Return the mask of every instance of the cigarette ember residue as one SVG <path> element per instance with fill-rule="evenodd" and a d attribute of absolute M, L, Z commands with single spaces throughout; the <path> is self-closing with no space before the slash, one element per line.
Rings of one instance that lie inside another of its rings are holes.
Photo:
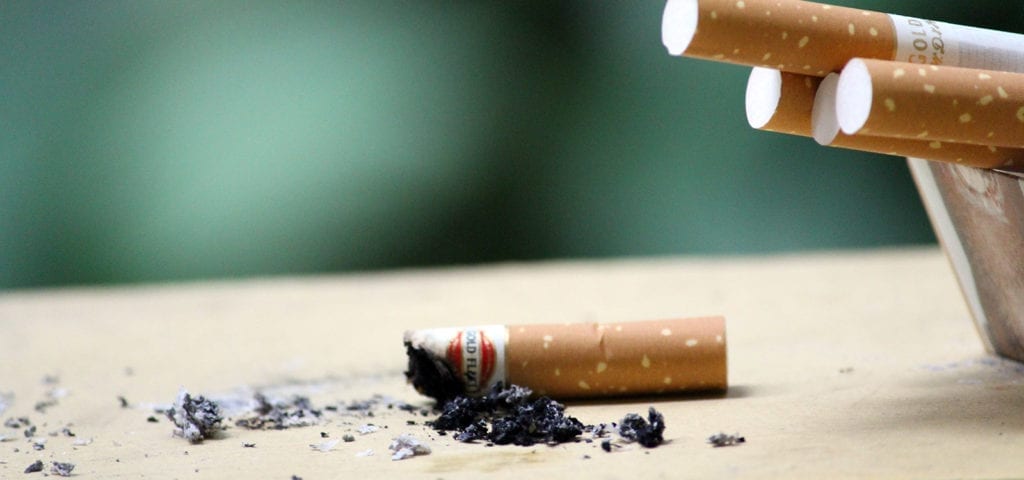
<path fill-rule="evenodd" d="M 651 448 L 656 447 L 664 441 L 663 434 L 665 427 L 664 419 L 663 415 L 652 407 L 649 407 L 648 420 L 645 421 L 640 415 L 633 413 L 627 414 L 622 420 L 618 428 L 620 436 L 627 440 L 636 441 L 645 447 Z"/>
<path fill-rule="evenodd" d="M 193 443 L 198 443 L 207 438 L 211 438 L 224 427 L 220 424 L 223 420 L 219 406 L 214 402 L 201 396 L 193 398 L 186 390 L 182 389 L 174 406 L 166 412 L 169 419 L 176 425 L 175 434 L 181 436 Z"/>
<path fill-rule="evenodd" d="M 527 388 L 511 385 L 506 388 L 499 382 L 483 397 L 458 396 L 443 404 L 441 416 L 429 424 L 438 432 L 456 431 L 455 439 L 465 442 L 484 440 L 500 445 L 509 444 L 528 446 L 538 443 L 556 444 L 576 440 L 585 427 L 577 418 L 565 415 L 563 405 L 546 397 L 530 400 L 531 391 Z"/>
<path fill-rule="evenodd" d="M 741 436 L 738 434 L 730 435 L 723 433 L 719 433 L 708 437 L 708 443 L 714 447 L 735 446 L 746 442 L 745 437 Z"/>
<path fill-rule="evenodd" d="M 465 392 L 465 386 L 463 381 L 448 362 L 433 355 L 424 349 L 415 347 L 409 342 L 405 342 L 408 358 L 408 371 L 405 372 L 405 376 L 418 392 L 436 399 L 440 404 Z"/>

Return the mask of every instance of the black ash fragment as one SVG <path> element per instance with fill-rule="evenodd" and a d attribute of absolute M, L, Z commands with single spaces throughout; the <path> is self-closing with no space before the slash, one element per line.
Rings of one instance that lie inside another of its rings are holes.
<path fill-rule="evenodd" d="M 583 433 L 584 425 L 574 417 L 565 415 L 563 405 L 546 397 L 530 400 L 530 389 L 513 385 L 506 388 L 499 382 L 486 395 L 479 397 L 458 396 L 444 403 L 441 415 L 429 425 L 439 432 L 452 431 L 458 432 L 455 439 L 466 442 L 485 440 L 501 445 L 510 444 L 528 446 L 539 443 L 554 444 L 574 441 Z"/>
<path fill-rule="evenodd" d="M 65 477 L 71 476 L 71 471 L 75 468 L 75 464 L 67 462 L 58 462 L 54 461 L 51 465 L 50 473 L 56 475 L 60 476 Z"/>
<path fill-rule="evenodd" d="M 653 448 L 658 446 L 664 441 L 663 434 L 665 427 L 664 419 L 663 415 L 652 407 L 649 407 L 648 420 L 644 420 L 640 415 L 633 413 L 628 414 L 623 418 L 618 427 L 620 436 L 629 441 L 635 441 L 648 448 Z"/>
<path fill-rule="evenodd" d="M 19 429 L 23 427 L 31 424 L 26 417 L 15 418 L 11 417 L 6 420 L 3 425 L 8 428 Z"/>
<path fill-rule="evenodd" d="M 118 396 L 117 398 L 119 402 L 120 407 L 123 408 L 129 408 L 130 405 L 127 399 L 123 396 Z"/>
<path fill-rule="evenodd" d="M 355 437 L 352 435 L 348 434 L 344 434 L 342 438 L 343 441 L 347 443 L 349 442 L 353 442 L 355 441 Z"/>
<path fill-rule="evenodd" d="M 154 416 L 150 416 L 148 417 L 147 418 L 147 422 L 152 423 L 157 423 L 160 421 Z"/>
<path fill-rule="evenodd" d="M 175 424 L 176 428 L 174 433 L 194 443 L 198 443 L 205 439 L 213 437 L 224 428 L 221 424 L 223 418 L 218 404 L 201 396 L 193 397 L 186 391 L 182 389 L 174 406 L 167 411 L 168 418 Z"/>
<path fill-rule="evenodd" d="M 30 438 L 34 436 L 35 435 L 37 431 L 37 427 L 35 425 L 31 425 L 26 429 L 25 429 L 23 433 L 26 438 Z"/>
<path fill-rule="evenodd" d="M 606 452 L 611 452 L 612 448 L 611 440 L 603 440 L 601 444 L 601 448 Z"/>
<path fill-rule="evenodd" d="M 320 433 L 320 437 L 323 438 L 329 438 L 330 435 L 326 432 L 321 431 Z"/>
<path fill-rule="evenodd" d="M 34 410 L 40 413 L 46 413 L 46 410 L 49 408 L 57 405 L 57 400 L 53 399 L 42 401 L 37 402 L 34 406 Z"/>
<path fill-rule="evenodd" d="M 741 436 L 738 434 L 730 435 L 721 432 L 710 436 L 707 440 L 714 448 L 729 446 L 735 446 L 746 442 L 745 437 Z"/>
<path fill-rule="evenodd" d="M 242 444 L 243 448 L 255 448 L 257 444 L 253 443 L 244 443 Z"/>
<path fill-rule="evenodd" d="M 34 450 L 39 451 L 44 450 L 47 439 L 45 438 L 37 438 L 32 441 L 32 446 Z"/>
<path fill-rule="evenodd" d="M 24 471 L 25 474 L 39 472 L 43 470 L 45 464 L 41 460 L 37 460 L 26 468 Z"/>
<path fill-rule="evenodd" d="M 291 480 L 303 480 L 302 477 L 300 477 L 296 475 L 292 475 L 291 478 Z"/>
<path fill-rule="evenodd" d="M 69 427 L 65 427 L 61 429 L 61 434 L 68 437 L 74 437 L 77 435 L 71 431 Z"/>

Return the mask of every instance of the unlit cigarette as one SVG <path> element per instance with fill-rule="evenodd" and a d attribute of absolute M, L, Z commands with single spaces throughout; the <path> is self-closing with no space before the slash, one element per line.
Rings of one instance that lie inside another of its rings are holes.
<path fill-rule="evenodd" d="M 782 72 L 777 70 L 755 67 L 749 76 L 746 93 L 746 109 L 748 121 L 752 127 L 763 130 L 810 137 L 825 145 L 847 149 L 900 156 L 909 156 L 986 168 L 1002 167 L 1024 163 L 1024 150 L 908 139 L 859 135 L 846 135 L 840 131 L 834 112 L 834 94 L 838 76 L 833 73 L 823 79 L 815 77 Z"/>
<path fill-rule="evenodd" d="M 538 394 L 561 398 L 627 395 L 706 390 L 721 390 L 727 387 L 725 320 L 718 316 L 651 321 L 614 323 L 548 324 L 431 329 L 406 332 L 405 339 L 409 360 L 408 378 L 421 393 L 443 400 L 461 394 L 480 395 L 499 382 L 510 383 L 528 387 Z"/>
<path fill-rule="evenodd" d="M 871 135 L 944 141 L 1019 148 L 1024 147 L 1024 74 L 942 66 L 924 66 L 901 62 L 890 62 L 866 59 L 855 59 L 850 61 L 839 78 L 836 94 L 836 114 L 842 131 L 849 134 L 863 133 Z"/>
<path fill-rule="evenodd" d="M 857 57 L 1024 72 L 1024 36 L 1020 35 L 857 9 L 793 0 L 668 0 L 664 12 L 662 26 L 662 40 L 671 55 L 680 55 L 752 66 L 761 66 L 796 73 L 820 76 L 839 71 L 850 59 Z"/>

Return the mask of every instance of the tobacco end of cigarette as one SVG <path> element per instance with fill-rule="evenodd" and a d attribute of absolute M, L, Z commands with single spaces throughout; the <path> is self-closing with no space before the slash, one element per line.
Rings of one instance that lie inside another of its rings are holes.
<path fill-rule="evenodd" d="M 777 111 L 781 97 L 782 81 L 781 71 L 762 67 L 754 67 L 749 75 L 746 88 L 745 103 L 747 120 L 752 128 L 760 129 L 769 123 Z"/>
<path fill-rule="evenodd" d="M 816 142 L 822 145 L 831 145 L 838 135 L 840 130 L 836 109 L 836 92 L 839 76 L 832 72 L 822 80 L 815 95 L 811 114 L 812 136 Z"/>
<path fill-rule="evenodd" d="M 663 14 L 662 25 L 662 40 L 670 55 L 681 55 L 685 52 L 696 32 L 697 28 L 699 12 L 697 0 L 668 0 Z"/>
<path fill-rule="evenodd" d="M 432 354 L 426 349 L 410 340 L 410 334 L 406 334 L 405 344 L 408 360 L 408 370 L 404 373 L 407 379 L 419 393 L 433 398 L 442 403 L 447 400 L 465 393 L 465 386 L 461 378 L 447 361 Z"/>
<path fill-rule="evenodd" d="M 868 121 L 871 111 L 873 94 L 872 77 L 866 64 L 863 60 L 855 58 L 849 61 L 840 74 L 836 88 L 836 99 L 835 104 L 837 121 L 843 132 L 852 135 L 859 131 Z"/>

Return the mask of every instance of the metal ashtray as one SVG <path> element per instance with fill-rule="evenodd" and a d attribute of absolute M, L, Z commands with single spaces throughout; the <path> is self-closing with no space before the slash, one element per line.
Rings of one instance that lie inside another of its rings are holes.
<path fill-rule="evenodd" d="M 1016 174 L 911 158 L 908 163 L 938 238 L 953 267 L 979 333 L 987 349 L 993 353 L 1024 362 L 1024 177 Z"/>

